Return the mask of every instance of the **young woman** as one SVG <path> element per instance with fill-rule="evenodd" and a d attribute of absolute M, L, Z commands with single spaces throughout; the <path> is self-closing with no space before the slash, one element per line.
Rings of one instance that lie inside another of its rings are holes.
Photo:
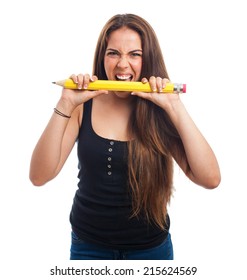
<path fill-rule="evenodd" d="M 173 250 L 169 228 L 169 219 L 167 208 L 172 192 L 173 158 L 185 173 L 194 183 L 209 189 L 217 187 L 220 182 L 220 171 L 215 155 L 207 142 L 194 123 L 177 94 L 167 94 L 161 93 L 169 79 L 160 47 L 153 28 L 142 18 L 132 14 L 114 15 L 104 26 L 99 37 L 95 52 L 92 77 L 88 73 L 70 76 L 82 91 L 64 89 L 54 112 L 33 153 L 30 170 L 30 179 L 34 185 L 41 186 L 59 174 L 76 141 L 78 146 L 79 172 L 79 181 L 72 208 L 70 218 L 72 229 L 71 259 L 173 259 Z M 129 92 L 86 91 L 88 84 L 98 79 L 105 80 L 138 81 L 150 83 L 153 93 Z"/>

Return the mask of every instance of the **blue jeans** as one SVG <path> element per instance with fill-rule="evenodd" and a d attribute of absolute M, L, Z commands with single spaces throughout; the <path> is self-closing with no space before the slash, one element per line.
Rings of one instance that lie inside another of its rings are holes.
<path fill-rule="evenodd" d="M 71 251 L 70 260 L 173 260 L 173 247 L 171 239 L 170 232 L 166 239 L 159 245 L 153 248 L 148 249 L 132 250 L 122 250 L 108 249 L 102 246 L 90 243 L 82 240 L 78 238 L 74 232 L 72 232 L 72 236 Z"/>

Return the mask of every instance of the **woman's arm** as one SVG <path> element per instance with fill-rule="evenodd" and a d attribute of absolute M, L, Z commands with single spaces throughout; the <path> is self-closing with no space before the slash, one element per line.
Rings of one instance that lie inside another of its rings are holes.
<path fill-rule="evenodd" d="M 151 77 L 149 80 L 150 85 L 154 92 L 150 93 L 137 92 L 133 94 L 151 101 L 166 111 L 177 130 L 181 138 L 185 150 L 186 158 L 184 159 L 179 158 L 175 153 L 174 157 L 178 164 L 184 172 L 193 182 L 206 188 L 212 189 L 217 187 L 219 185 L 221 178 L 219 166 L 215 155 L 210 146 L 191 118 L 180 99 L 179 94 L 167 94 L 159 93 L 165 86 L 167 79 Z M 146 83 L 148 79 L 141 80 Z"/>
<path fill-rule="evenodd" d="M 219 166 L 215 155 L 210 146 L 191 118 L 182 102 L 178 99 L 173 101 L 169 106 L 164 106 L 167 112 L 176 128 L 182 140 L 186 155 L 187 159 L 179 159 L 175 154 L 175 159 L 180 167 L 191 180 L 195 183 L 209 189 L 215 188 L 219 185 L 221 178 Z"/>
<path fill-rule="evenodd" d="M 66 118 L 54 113 L 41 136 L 33 152 L 31 160 L 30 169 L 30 179 L 33 184 L 37 186 L 41 186 L 52 179 L 58 174 L 71 151 L 73 147 L 77 137 L 79 129 L 79 108 L 75 110 L 74 109 L 70 119 Z M 69 112 L 70 111 L 61 108 L 65 107 L 58 103 L 57 108 L 60 108 L 60 111 L 65 112 L 65 111 Z"/>
<path fill-rule="evenodd" d="M 63 89 L 61 97 L 57 104 L 56 108 L 64 114 L 72 117 L 68 118 L 64 117 L 54 112 L 49 122 L 39 140 L 33 152 L 30 167 L 30 172 L 29 176 L 32 183 L 37 186 L 41 186 L 55 177 L 60 171 L 71 151 L 77 138 L 82 118 L 82 104 L 90 99 L 108 92 L 103 90 L 95 91 L 91 91 L 83 90 L 85 91 Z M 97 76 L 90 77 L 88 74 L 84 75 L 80 74 L 77 76 L 72 74 L 71 78 L 78 84 L 78 88 L 82 88 L 86 89 L 90 80 L 92 81 L 97 80 Z"/>

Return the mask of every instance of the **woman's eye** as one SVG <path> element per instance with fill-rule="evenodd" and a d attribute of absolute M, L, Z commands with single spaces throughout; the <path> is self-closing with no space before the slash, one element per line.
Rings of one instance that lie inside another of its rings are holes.
<path fill-rule="evenodd" d="M 141 57 L 143 55 L 140 53 L 132 53 L 132 56 L 135 57 Z"/>
<path fill-rule="evenodd" d="M 110 51 L 112 52 L 108 52 L 107 55 L 112 56 L 117 56 L 119 54 L 116 52 Z"/>

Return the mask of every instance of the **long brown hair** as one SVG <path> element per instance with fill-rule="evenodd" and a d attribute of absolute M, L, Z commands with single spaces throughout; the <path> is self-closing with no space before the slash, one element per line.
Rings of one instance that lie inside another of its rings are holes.
<path fill-rule="evenodd" d="M 153 222 L 163 229 L 166 222 L 167 210 L 167 205 L 169 204 L 173 188 L 173 165 L 172 154 L 183 157 L 185 152 L 179 135 L 166 112 L 155 104 L 145 99 L 137 98 L 134 109 L 130 118 L 129 125 L 130 131 L 134 133 L 135 139 L 128 142 L 128 172 L 133 202 L 133 216 L 137 216 L 141 213 L 144 213 L 148 221 Z M 144 77 L 148 78 L 152 76 L 160 77 L 169 79 L 160 46 L 154 30 L 147 21 L 137 15 L 129 14 L 120 14 L 112 17 L 104 26 L 99 36 L 94 58 L 93 73 L 100 79 L 107 79 L 104 66 L 104 57 L 110 33 L 124 26 L 137 32 L 140 36 L 142 43 L 142 69 L 140 79 Z"/>

